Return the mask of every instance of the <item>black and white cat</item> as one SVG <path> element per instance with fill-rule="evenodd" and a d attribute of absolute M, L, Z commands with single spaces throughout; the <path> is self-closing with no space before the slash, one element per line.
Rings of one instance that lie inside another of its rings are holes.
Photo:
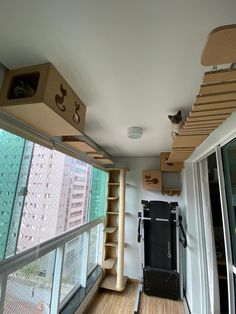
<path fill-rule="evenodd" d="M 21 80 L 18 80 L 17 84 L 14 86 L 13 93 L 14 98 L 21 98 L 30 97 L 34 96 L 36 92 L 35 91 L 30 85 Z"/>
<path fill-rule="evenodd" d="M 183 125 L 183 120 L 182 115 L 180 109 L 176 115 L 168 115 L 169 120 L 170 118 L 171 124 L 171 135 L 173 139 L 176 135 L 178 135 Z"/>

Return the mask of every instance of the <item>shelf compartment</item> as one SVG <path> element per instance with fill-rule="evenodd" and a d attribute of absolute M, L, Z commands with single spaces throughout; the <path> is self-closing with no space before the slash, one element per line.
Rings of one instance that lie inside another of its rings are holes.
<path fill-rule="evenodd" d="M 106 245 L 104 246 L 117 247 L 118 245 L 118 243 L 116 242 L 108 242 L 104 244 Z"/>
<path fill-rule="evenodd" d="M 109 171 L 109 183 L 119 183 L 120 175 L 120 170 L 118 169 L 113 169 L 115 170 L 108 169 Z"/>
<path fill-rule="evenodd" d="M 161 172 L 181 172 L 181 171 L 183 167 L 183 163 L 168 163 L 168 159 L 170 155 L 170 152 L 162 152 L 161 154 L 160 152 L 161 168 Z"/>
<path fill-rule="evenodd" d="M 142 177 L 142 183 L 143 189 L 148 190 L 153 190 L 160 191 L 162 186 L 161 177 L 161 172 L 158 170 L 143 170 Z"/>
<path fill-rule="evenodd" d="M 169 196 L 177 195 L 178 197 L 181 193 L 181 190 L 179 189 L 171 189 L 165 188 L 167 189 L 162 189 L 162 193 L 163 195 L 167 194 Z"/>
<path fill-rule="evenodd" d="M 116 242 L 108 242 L 104 244 L 106 245 L 104 246 L 117 247 L 118 245 L 118 243 Z M 128 245 L 127 243 L 124 243 L 124 244 L 125 249 Z"/>
<path fill-rule="evenodd" d="M 101 288 L 104 288 L 109 290 L 118 291 L 123 291 L 125 289 L 126 283 L 128 278 L 125 275 L 123 281 L 122 289 L 117 289 L 116 286 L 117 280 L 117 276 L 115 275 L 108 275 L 106 276 L 105 277 L 100 285 Z"/>
<path fill-rule="evenodd" d="M 118 197 L 119 199 L 119 185 L 109 185 L 108 188 L 108 197 Z"/>
<path fill-rule="evenodd" d="M 104 232 L 109 233 L 114 233 L 117 229 L 119 227 L 115 226 L 117 227 L 111 226 L 110 227 L 106 227 L 104 230 Z"/>
<path fill-rule="evenodd" d="M 103 268 L 106 269 L 112 269 L 114 266 L 117 260 L 117 258 L 115 257 L 111 257 L 113 258 L 108 258 L 105 260 L 104 260 L 103 264 Z"/>
<path fill-rule="evenodd" d="M 119 212 L 107 211 L 107 214 L 110 215 L 119 215 Z"/>

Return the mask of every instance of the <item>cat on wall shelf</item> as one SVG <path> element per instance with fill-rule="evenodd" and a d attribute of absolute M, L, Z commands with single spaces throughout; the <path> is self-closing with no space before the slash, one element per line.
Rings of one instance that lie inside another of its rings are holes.
<path fill-rule="evenodd" d="M 180 110 L 176 113 L 178 114 L 172 115 L 168 115 L 169 120 L 170 118 L 171 124 L 171 134 L 172 138 L 173 138 L 180 133 L 180 131 L 183 125 L 183 118 Z"/>

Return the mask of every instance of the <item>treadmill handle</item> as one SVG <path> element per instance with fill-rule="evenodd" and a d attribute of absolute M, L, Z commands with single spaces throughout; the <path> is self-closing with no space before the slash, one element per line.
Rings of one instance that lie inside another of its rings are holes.
<path fill-rule="evenodd" d="M 141 229 L 140 231 L 141 225 L 141 213 L 138 214 L 139 219 L 138 226 L 138 233 L 137 240 L 139 244 L 141 240 L 141 231 L 140 233 Z"/>
<path fill-rule="evenodd" d="M 183 228 L 182 224 L 181 220 L 182 222 L 182 219 L 179 220 L 179 225 L 182 235 L 184 239 L 180 239 L 180 241 L 183 245 L 184 248 L 188 247 L 187 246 L 187 241 L 185 233 Z"/>

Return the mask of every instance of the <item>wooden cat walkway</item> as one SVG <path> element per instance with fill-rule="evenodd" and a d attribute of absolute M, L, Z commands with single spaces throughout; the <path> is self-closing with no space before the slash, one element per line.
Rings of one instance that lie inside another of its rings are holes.
<path fill-rule="evenodd" d="M 231 66 L 227 69 L 221 70 L 215 70 L 204 73 L 203 82 L 201 86 L 195 102 L 181 130 L 179 135 L 175 136 L 172 146 L 172 151 L 167 162 L 184 162 L 200 144 L 219 126 L 236 110 L 236 69 Z M 211 66 L 228 63 L 232 64 L 236 63 L 236 25 L 228 25 L 214 29 L 209 35 L 204 49 L 202 54 L 201 61 L 202 65 Z"/>

